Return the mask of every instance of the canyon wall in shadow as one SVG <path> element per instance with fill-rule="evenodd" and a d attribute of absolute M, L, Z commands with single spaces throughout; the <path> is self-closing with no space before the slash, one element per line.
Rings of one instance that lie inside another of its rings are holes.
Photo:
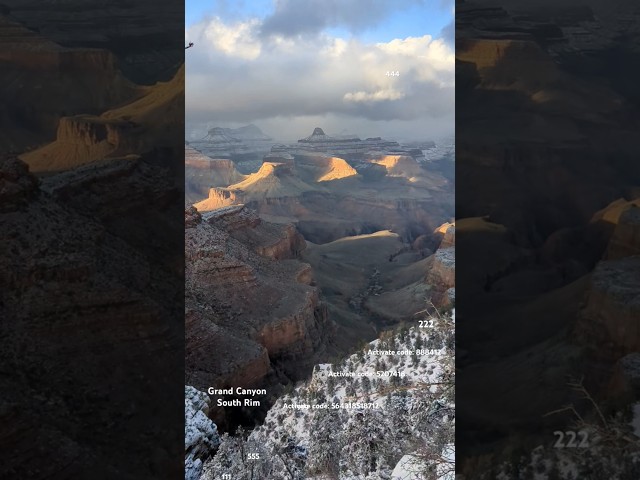
<path fill-rule="evenodd" d="M 172 1 L 150 2 L 70 2 L 4 2 L 0 11 L 0 234 L 0 328 L 1 400 L 0 473 L 1 478 L 175 478 L 183 474 L 184 259 L 182 134 L 184 129 L 183 4 Z"/>
<path fill-rule="evenodd" d="M 638 283 L 632 274 L 640 245 L 634 228 L 640 189 L 637 88 L 631 88 L 640 78 L 637 19 L 640 12 L 635 5 L 623 2 L 594 2 L 568 6 L 547 2 L 502 2 L 501 6 L 480 0 L 458 2 L 456 14 L 456 161 L 457 257 L 457 387 L 458 409 L 457 428 L 458 470 L 469 478 L 495 478 L 502 464 L 511 462 L 515 452 L 528 452 L 541 445 L 544 456 L 557 460 L 554 431 L 575 430 L 576 417 L 569 405 L 595 425 L 593 405 L 574 384 L 583 385 L 609 418 L 626 411 L 609 387 L 623 357 L 637 350 Z M 624 444 L 621 450 L 638 448 Z"/>

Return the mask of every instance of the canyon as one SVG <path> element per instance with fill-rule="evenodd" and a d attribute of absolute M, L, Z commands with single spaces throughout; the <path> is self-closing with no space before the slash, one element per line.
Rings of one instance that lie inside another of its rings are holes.
<path fill-rule="evenodd" d="M 318 288 L 314 286 L 309 266 L 298 259 L 300 253 L 306 246 L 305 241 L 293 228 L 264 222 L 256 213 L 241 205 L 219 209 L 202 215 L 191 206 L 185 213 L 186 315 L 186 383 L 205 392 L 211 385 L 217 388 L 270 386 L 298 380 L 310 371 L 317 355 L 321 354 L 331 340 L 332 325 L 327 316 L 326 307 L 321 301 Z M 210 414 L 220 426 L 227 427 L 224 413 L 214 407 Z M 275 395 L 278 389 L 271 389 L 270 394 Z M 236 416 L 238 409 L 230 409 Z"/>
<path fill-rule="evenodd" d="M 326 153 L 298 154 L 272 150 L 261 155 L 261 163 L 248 172 L 245 159 L 235 156 L 217 158 L 201 143 L 190 141 L 185 147 L 185 252 L 187 288 L 186 307 L 186 383 L 205 393 L 210 386 L 218 389 L 237 386 L 268 389 L 260 407 L 210 407 L 209 415 L 221 430 L 233 432 L 237 426 L 252 428 L 261 423 L 273 402 L 294 383 L 308 378 L 315 364 L 345 355 L 363 342 L 375 340 L 382 332 L 397 325 L 417 322 L 416 314 L 426 308 L 447 308 L 452 305 L 455 288 L 455 225 L 447 223 L 453 212 L 453 190 L 451 182 L 436 163 L 430 167 L 403 153 L 371 152 L 350 160 Z M 209 132 L 209 139 L 232 138 L 233 130 L 217 128 Z M 257 135 L 251 128 L 247 135 Z"/>
<path fill-rule="evenodd" d="M 635 294 L 638 245 L 635 209 L 639 193 L 640 173 L 634 160 L 638 146 L 636 95 L 615 73 L 624 67 L 625 77 L 640 78 L 636 67 L 637 49 L 621 42 L 620 33 L 637 39 L 637 27 L 627 21 L 638 16 L 637 9 L 627 3 L 614 13 L 604 2 L 593 2 L 571 9 L 540 2 L 525 5 L 508 1 L 504 8 L 478 0 L 461 2 L 457 10 L 456 95 L 459 106 L 456 146 L 458 158 L 456 220 L 459 296 L 457 350 L 460 361 L 458 388 L 460 397 L 475 400 L 460 403 L 459 471 L 467 478 L 495 478 L 497 464 L 516 444 L 528 451 L 547 442 L 546 432 L 564 428 L 575 419 L 562 405 L 573 405 L 585 419 L 594 407 L 569 386 L 567 378 L 583 379 L 584 386 L 609 416 L 622 404 L 608 391 L 622 358 L 636 350 L 637 298 Z M 545 447 L 542 454 L 551 460 L 556 455 Z"/>
<path fill-rule="evenodd" d="M 429 234 L 453 212 L 453 195 L 449 188 L 449 180 L 436 168 L 429 170 L 410 156 L 372 153 L 355 161 L 325 154 L 299 155 L 273 152 L 264 156 L 258 171 L 247 175 L 238 182 L 224 187 L 214 186 L 208 191 L 208 197 L 194 204 L 198 210 L 205 211 L 236 204 L 244 204 L 257 211 L 263 218 L 278 222 L 293 222 L 306 239 L 316 243 L 325 243 L 349 235 L 370 233 L 388 228 L 398 232 L 404 240 L 410 242 L 421 235 Z M 233 171 L 220 160 L 212 159 L 210 163 L 218 171 L 227 168 L 226 175 L 233 175 Z M 192 196 L 198 194 L 192 186 Z"/>
<path fill-rule="evenodd" d="M 170 419 L 176 412 L 159 373 L 171 382 L 170 371 L 181 361 L 182 326 L 175 321 L 182 316 L 178 294 L 182 289 L 180 276 L 175 269 L 179 260 L 149 244 L 154 214 L 144 223 L 134 200 L 115 220 L 110 218 L 109 202 L 120 203 L 112 178 L 95 178 L 82 184 L 84 190 L 90 185 L 97 190 L 79 205 L 64 198 L 63 190 L 54 191 L 28 171 L 28 166 L 14 156 L 0 160 L 1 220 L 3 225 L 0 252 L 4 263 L 0 280 L 3 347 L 1 351 L 3 370 L 23 373 L 17 376 L 2 375 L 3 404 L 2 421 L 4 427 L 0 442 L 8 448 L 20 444 L 24 455 L 3 462 L 2 473 L 9 469 L 20 478 L 69 472 L 78 476 L 92 475 L 98 465 L 110 474 L 131 478 L 150 467 L 136 463 L 137 456 L 150 454 L 145 448 L 147 434 L 158 437 L 153 449 L 156 471 L 178 471 L 172 458 L 181 453 L 173 449 L 181 440 L 161 427 L 149 427 L 144 412 Z M 156 200 L 167 195 L 162 173 L 128 160 L 131 191 L 141 187 L 141 176 L 154 184 Z M 148 402 L 149 395 L 161 396 L 167 400 L 151 407 Z M 136 364 L 138 375 L 131 377 L 124 365 Z M 171 239 L 171 224 L 161 224 L 166 239 Z M 110 422 L 114 418 L 127 418 L 116 430 Z M 56 448 L 42 448 L 41 443 L 56 441 Z M 162 211 L 155 210 L 155 218 L 162 218 Z M 99 439 L 90 432 L 100 432 Z"/>
<path fill-rule="evenodd" d="M 0 80 L 3 86 L 0 96 L 0 228 L 2 268 L 0 283 L 2 418 L 0 478 L 94 477 L 128 479 L 182 474 L 183 432 L 166 426 L 182 424 L 182 392 L 174 392 L 166 385 L 179 385 L 184 376 L 174 368 L 183 363 L 183 243 L 182 119 L 184 87 L 181 40 L 168 34 L 182 32 L 182 21 L 159 2 L 103 2 L 93 6 L 69 0 L 61 2 L 4 2 L 0 9 Z M 147 25 L 150 16 L 169 24 Z"/>

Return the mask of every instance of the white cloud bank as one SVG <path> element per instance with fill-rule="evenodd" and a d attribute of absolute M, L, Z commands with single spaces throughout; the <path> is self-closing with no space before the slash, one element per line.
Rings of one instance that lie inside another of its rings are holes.
<path fill-rule="evenodd" d="M 444 39 L 435 39 L 428 35 L 398 39 L 385 43 L 367 44 L 355 38 L 346 40 L 322 33 L 304 36 L 263 35 L 261 22 L 257 19 L 226 24 L 220 17 L 212 17 L 192 26 L 186 33 L 186 40 L 194 42 L 195 47 L 187 51 L 186 106 L 188 125 L 211 123 L 223 125 L 253 122 L 264 125 L 277 118 L 291 118 L 291 128 L 295 130 L 297 118 L 342 118 L 351 131 L 356 130 L 359 121 L 363 126 L 382 121 L 385 128 L 394 129 L 393 122 L 398 121 L 404 131 L 412 130 L 423 138 L 431 137 L 430 132 L 436 130 L 438 134 L 453 132 L 454 104 L 454 50 Z M 400 76 L 387 76 L 386 72 L 397 72 Z M 360 135 L 369 135 L 370 131 L 359 131 Z M 267 132 L 275 136 L 279 132 Z"/>

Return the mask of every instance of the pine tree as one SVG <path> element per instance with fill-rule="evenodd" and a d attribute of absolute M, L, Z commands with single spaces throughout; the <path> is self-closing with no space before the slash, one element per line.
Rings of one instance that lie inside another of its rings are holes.
<path fill-rule="evenodd" d="M 319 409 L 314 411 L 309 434 L 310 441 L 307 465 L 307 472 L 312 475 L 321 474 L 326 474 L 332 479 L 339 479 L 340 452 L 341 448 L 339 434 L 341 426 L 339 415 L 337 410 L 327 409 Z"/>

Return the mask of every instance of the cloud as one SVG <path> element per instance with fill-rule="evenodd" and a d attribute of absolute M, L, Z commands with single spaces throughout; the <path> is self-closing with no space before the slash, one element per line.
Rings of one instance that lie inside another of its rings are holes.
<path fill-rule="evenodd" d="M 418 5 L 424 5 L 427 0 L 397 0 L 393 1 L 385 0 L 277 0 L 275 4 L 275 11 L 265 19 L 260 32 L 264 36 L 278 35 L 287 36 L 294 36 L 311 33 L 318 33 L 328 27 L 345 27 L 355 32 L 360 32 L 370 27 L 380 24 L 392 12 Z"/>
<path fill-rule="evenodd" d="M 284 35 L 259 36 L 263 24 L 256 19 L 240 22 L 224 22 L 218 16 L 204 20 L 187 31 L 185 40 L 194 42 L 196 47 L 187 51 L 186 102 L 187 121 L 191 124 L 213 122 L 219 124 L 258 122 L 275 118 L 289 118 L 294 124 L 296 118 L 337 118 L 373 122 L 415 122 L 453 129 L 454 101 L 454 49 L 442 39 L 429 36 L 409 37 L 384 43 L 366 43 L 354 38 L 348 40 L 321 33 L 317 35 L 292 38 Z M 398 71 L 400 76 L 386 76 L 387 71 Z"/>
<path fill-rule="evenodd" d="M 404 98 L 405 94 L 391 89 L 386 90 L 379 90 L 373 93 L 363 92 L 364 91 L 346 93 L 343 98 L 348 102 L 377 102 L 389 100 L 396 100 Z"/>
<path fill-rule="evenodd" d="M 198 24 L 194 29 L 194 34 L 199 37 L 199 41 L 204 41 L 204 45 L 228 56 L 249 60 L 253 60 L 259 56 L 261 52 L 261 43 L 256 38 L 254 32 L 259 23 L 258 19 L 252 19 L 248 21 L 226 24 L 218 17 L 209 18 L 204 24 Z"/>

